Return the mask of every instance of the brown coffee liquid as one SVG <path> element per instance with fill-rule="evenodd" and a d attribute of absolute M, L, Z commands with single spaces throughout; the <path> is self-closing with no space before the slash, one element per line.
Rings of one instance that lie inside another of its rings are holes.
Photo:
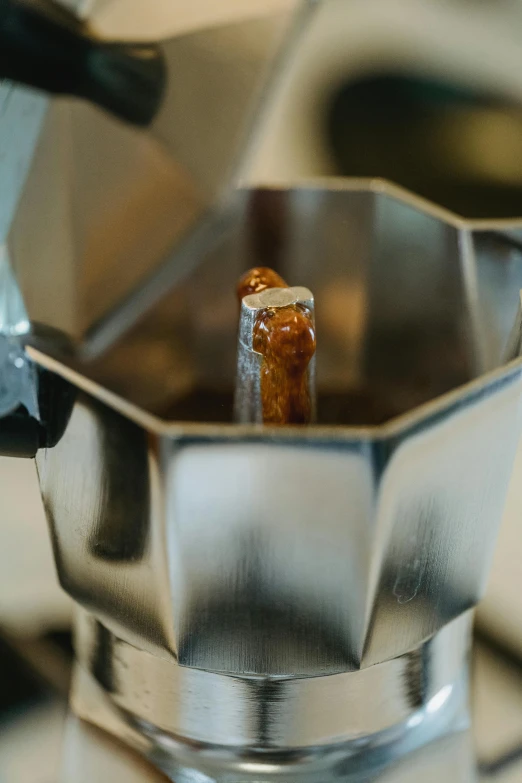
<path fill-rule="evenodd" d="M 316 340 L 315 329 L 310 312 L 303 305 L 291 305 L 281 308 L 268 308 L 259 315 L 254 327 L 253 342 L 253 349 L 264 356 L 261 368 L 261 394 L 264 423 L 281 425 L 310 423 L 312 415 L 312 404 L 308 380 L 308 368 L 316 349 Z M 274 272 L 267 268 L 257 268 L 244 275 L 238 286 L 238 295 L 243 298 L 242 292 L 257 293 L 270 287 L 287 287 L 286 283 Z"/>
<path fill-rule="evenodd" d="M 248 295 L 259 293 L 269 288 L 288 288 L 287 284 L 281 276 L 273 270 L 267 267 L 255 267 L 244 274 L 239 281 L 237 288 L 237 293 L 240 305 L 243 298 Z"/>

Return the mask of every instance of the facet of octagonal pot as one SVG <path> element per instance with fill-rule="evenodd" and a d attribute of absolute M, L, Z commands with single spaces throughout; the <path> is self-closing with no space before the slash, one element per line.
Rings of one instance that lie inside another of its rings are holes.
<path fill-rule="evenodd" d="M 517 313 L 522 265 L 520 253 L 497 276 L 479 274 L 470 233 L 407 197 L 368 190 L 300 189 L 246 193 L 244 218 L 217 250 L 98 360 L 52 358 L 49 343 L 31 351 L 34 360 L 63 375 L 79 389 L 63 438 L 36 456 L 42 491 L 51 527 L 59 576 L 65 589 L 118 636 L 139 647 L 191 666 L 220 672 L 304 676 L 355 670 L 411 651 L 477 602 L 483 590 L 520 435 L 522 377 L 519 359 L 504 365 L 505 348 Z M 313 427 L 288 429 L 237 427 L 231 421 L 237 322 L 235 282 L 242 269 L 262 259 L 268 236 L 274 265 L 290 282 L 309 286 L 315 294 L 318 338 L 318 423 Z M 497 269 L 498 250 L 483 244 L 481 269 Z"/>

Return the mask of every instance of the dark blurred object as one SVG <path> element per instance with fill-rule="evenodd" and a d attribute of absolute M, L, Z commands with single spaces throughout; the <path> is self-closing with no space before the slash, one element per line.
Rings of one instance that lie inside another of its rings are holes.
<path fill-rule="evenodd" d="M 45 684 L 28 664 L 16 652 L 5 640 L 0 637 L 0 722 L 13 710 L 22 710 L 37 701 L 49 694 Z"/>
<path fill-rule="evenodd" d="M 0 0 L 0 77 L 11 79 L 52 93 L 63 94 L 85 98 L 125 120 L 140 125 L 149 125 L 159 108 L 165 85 L 166 71 L 160 48 L 154 45 L 105 43 L 96 39 L 85 25 L 50 0 Z"/>
<path fill-rule="evenodd" d="M 346 83 L 332 95 L 328 119 L 328 133 L 339 176 L 377 177 L 387 179 L 469 218 L 514 217 L 522 213 L 522 110 L 498 97 L 422 77 L 383 72 Z"/>

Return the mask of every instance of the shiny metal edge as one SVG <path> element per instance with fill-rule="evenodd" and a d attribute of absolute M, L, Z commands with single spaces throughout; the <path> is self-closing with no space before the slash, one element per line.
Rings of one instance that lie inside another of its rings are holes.
<path fill-rule="evenodd" d="M 230 676 L 184 667 L 145 652 L 119 639 L 86 612 L 80 612 L 77 625 L 76 645 L 79 668 L 95 680 L 104 693 L 116 721 L 137 730 L 140 735 L 158 732 L 189 742 L 229 748 L 232 754 L 253 747 L 276 750 L 323 747 L 340 743 L 353 743 L 357 750 L 373 743 L 382 744 L 382 733 L 408 734 L 414 730 L 422 736 L 432 717 L 445 708 L 467 668 L 472 612 L 465 613 L 415 650 L 390 661 L 357 672 L 297 679 L 289 677 Z M 79 716 L 111 730 L 81 697 L 81 688 L 74 687 L 73 706 Z"/>
<path fill-rule="evenodd" d="M 426 403 L 381 425 L 371 426 L 352 426 L 326 425 L 310 427 L 273 427 L 257 425 L 178 423 L 162 419 L 142 409 L 113 392 L 105 388 L 38 348 L 28 345 L 26 349 L 28 355 L 36 364 L 54 373 L 151 432 L 173 438 L 190 437 L 230 437 L 237 438 L 276 435 L 280 438 L 292 440 L 298 437 L 314 440 L 321 439 L 332 434 L 350 441 L 354 439 L 385 439 L 426 420 L 450 408 L 468 404 L 478 397 L 492 393 L 500 385 L 517 382 L 522 373 L 522 358 L 518 358 Z"/>

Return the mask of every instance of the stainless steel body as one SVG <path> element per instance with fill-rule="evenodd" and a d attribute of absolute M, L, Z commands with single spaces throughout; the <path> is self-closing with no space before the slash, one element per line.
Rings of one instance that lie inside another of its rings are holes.
<path fill-rule="evenodd" d="M 112 637 L 112 673 L 115 693 L 109 701 L 104 691 L 96 690 L 91 679 L 100 631 L 99 627 L 90 637 L 85 632 L 79 646 L 80 663 L 73 688 L 73 702 L 76 714 L 92 721 L 94 707 L 98 725 L 118 737 L 124 738 L 152 760 L 173 781 L 197 780 L 234 782 L 268 780 L 314 783 L 326 780 L 363 782 L 375 779 L 410 753 L 440 737 L 455 732 L 465 734 L 468 728 L 466 660 L 469 640 L 469 616 L 446 630 L 437 640 L 401 659 L 362 672 L 322 677 L 298 679 L 230 678 L 169 664 L 141 652 Z"/>
<path fill-rule="evenodd" d="M 254 350 L 254 330 L 258 315 L 268 308 L 273 309 L 298 304 L 304 306 L 313 318 L 314 310 L 313 294 L 307 289 L 293 287 L 288 289 L 272 289 L 243 298 L 240 315 L 237 353 L 237 371 L 234 394 L 234 419 L 239 424 L 263 423 L 263 412 L 261 398 L 261 385 L 260 376 L 263 359 L 262 355 Z M 307 370 L 307 378 L 312 410 L 316 408 L 315 371 L 315 359 L 313 359 Z"/>
<path fill-rule="evenodd" d="M 2 131 L 24 125 L 24 132 L 11 144 L 8 159 L 2 165 L 7 194 L 4 209 L 13 212 L 1 233 L 9 263 L 14 271 L 32 321 L 60 331 L 71 340 L 85 341 L 92 328 L 132 292 L 145 285 L 150 275 L 174 259 L 182 266 L 196 264 L 200 253 L 223 228 L 258 109 L 285 40 L 292 40 L 301 13 L 283 2 L 280 8 L 258 4 L 256 12 L 237 9 L 231 13 L 202 12 L 197 29 L 190 24 L 190 14 L 176 3 L 163 14 L 162 55 L 168 72 L 167 93 L 153 125 L 147 132 L 126 124 L 83 101 L 65 97 L 51 99 L 17 86 L 1 117 Z M 55 308 L 57 291 L 63 306 Z M 145 24 L 139 36 L 147 35 Z"/>
<path fill-rule="evenodd" d="M 254 777 L 372 779 L 371 746 L 390 743 L 377 757 L 384 765 L 417 745 L 453 730 L 445 700 L 454 693 L 462 726 L 466 726 L 467 696 L 459 685 L 467 670 L 467 615 L 483 592 L 520 434 L 521 360 L 502 365 L 519 301 L 518 289 L 511 284 L 521 261 L 516 254 L 491 286 L 480 287 L 489 269 L 496 270 L 500 248 L 390 195 L 346 190 L 267 192 L 292 229 L 279 270 L 314 287 L 320 349 L 317 362 L 318 422 L 309 428 L 273 428 L 232 424 L 236 339 L 234 281 L 252 257 L 249 223 L 241 220 L 225 244 L 130 335 L 97 364 L 61 363 L 33 348 L 31 357 L 69 380 L 78 390 L 62 439 L 36 457 L 61 582 L 93 618 L 78 636 L 79 671 L 74 702 L 76 711 L 145 753 L 177 782 L 192 768 L 209 780 L 247 780 L 242 764 L 255 763 Z M 160 387 L 152 370 L 140 387 L 135 383 L 158 334 L 173 335 L 172 323 L 186 325 L 178 350 L 169 340 L 171 389 Z M 83 698 L 85 678 L 96 682 L 100 700 Z M 396 276 L 409 284 L 391 286 L 385 274 L 393 257 Z M 318 767 L 315 747 L 331 745 L 324 767 Z M 453 626 L 463 635 L 453 654 L 447 640 Z M 347 330 L 350 307 L 366 318 Z M 304 749 L 298 769 L 285 767 L 298 748 Z M 117 382 L 125 385 L 127 400 L 113 394 Z M 338 764 L 338 753 L 352 759 L 356 748 L 357 762 Z M 283 754 L 275 767 L 265 753 Z M 337 241 L 347 250 L 340 265 Z M 352 777 L 364 763 L 366 778 Z M 212 311 L 206 298 L 224 305 Z M 314 263 L 320 247 L 322 265 Z"/>
<path fill-rule="evenodd" d="M 319 124 L 332 116 L 318 98 L 338 96 L 372 63 L 450 82 L 459 94 L 459 123 L 476 142 L 474 112 L 492 118 L 489 93 L 494 73 L 485 66 L 475 73 L 476 47 L 451 48 L 443 64 L 425 14 L 464 25 L 459 5 L 391 3 L 392 14 L 411 10 L 412 24 L 402 37 L 388 37 L 384 5 L 374 28 L 365 6 L 331 0 L 197 31 L 178 30 L 163 46 L 173 77 L 163 111 L 146 134 L 66 98 L 33 113 L 40 129 L 38 145 L 22 154 L 19 199 L 8 208 L 3 279 L 18 281 L 22 297 L 3 311 L 11 334 L 28 333 L 22 340 L 31 360 L 70 390 L 59 397 L 60 425 L 35 456 L 61 584 L 81 607 L 73 704 L 77 713 L 139 751 L 176 783 L 239 783 L 271 779 L 309 783 L 413 780 L 428 757 L 440 776 L 476 779 L 468 742 L 467 667 L 471 612 L 483 593 L 522 428 L 522 364 L 513 337 L 522 286 L 522 257 L 511 244 L 521 220 L 511 212 L 519 184 L 502 180 L 505 205 L 495 211 L 494 180 L 479 167 L 450 169 L 442 144 L 437 172 L 413 188 L 429 201 L 374 177 L 371 167 L 348 179 L 346 149 Z M 286 278 L 315 292 L 317 413 L 315 426 L 274 428 L 256 423 L 236 385 L 238 311 L 233 292 L 240 272 L 267 260 Z M 519 129 L 520 85 L 507 78 L 518 41 L 509 36 L 494 71 L 510 128 Z M 355 58 L 343 35 L 352 22 L 375 43 L 367 60 Z M 467 181 L 457 208 L 451 183 Z M 411 48 L 420 28 L 432 46 Z M 473 25 L 490 18 L 485 10 L 474 10 Z M 505 27 L 490 32 L 497 48 Z M 234 391 L 241 421 L 234 424 Z M 58 281 L 63 307 L 55 307 Z M 402 183 L 412 189 L 411 169 Z"/>
<path fill-rule="evenodd" d="M 447 735 L 406 756 L 381 774 L 379 781 L 416 781 L 420 779 L 436 783 L 445 775 L 455 781 L 468 781 L 473 776 L 482 783 L 519 783 L 522 767 L 521 747 L 522 731 L 520 668 L 480 642 L 475 642 L 472 668 L 471 693 L 473 708 L 472 728 Z M 154 783 L 166 781 L 166 777 L 151 764 L 143 764 L 142 757 L 108 734 L 95 729 L 92 725 L 71 716 L 68 722 L 60 783 L 83 783 L 95 779 L 102 783 L 123 777 L 133 783 Z M 477 758 L 480 768 L 477 773 Z"/>

